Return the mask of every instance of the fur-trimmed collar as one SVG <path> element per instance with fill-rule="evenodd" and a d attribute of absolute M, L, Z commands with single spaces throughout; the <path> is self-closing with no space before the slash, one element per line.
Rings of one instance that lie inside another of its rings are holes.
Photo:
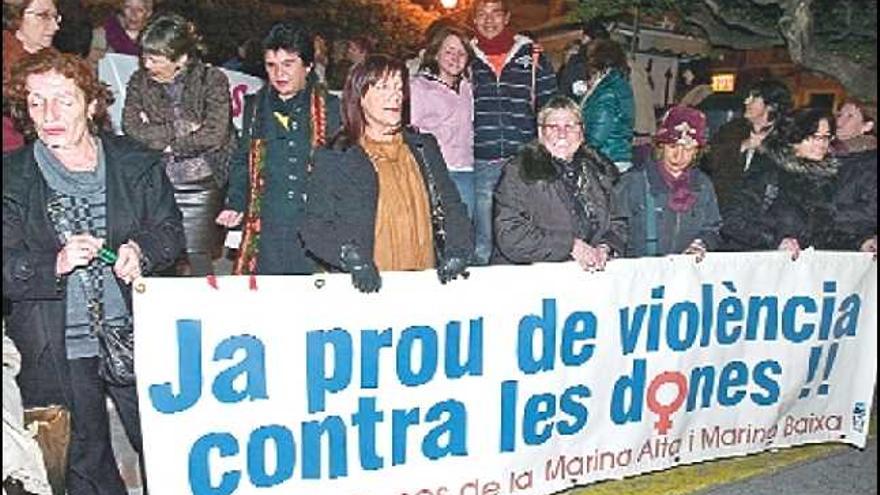
<path fill-rule="evenodd" d="M 786 147 L 781 150 L 768 150 L 767 153 L 774 163 L 783 170 L 795 174 L 817 178 L 826 178 L 836 176 L 840 167 L 840 163 L 838 159 L 829 154 L 822 161 L 811 161 L 796 157 L 790 147 Z"/>
<path fill-rule="evenodd" d="M 841 154 L 845 155 L 870 151 L 877 150 L 877 137 L 870 135 L 861 135 L 845 141 L 841 141 Z"/>
<path fill-rule="evenodd" d="M 548 181 L 552 182 L 559 178 L 561 172 L 554 163 L 554 159 L 546 148 L 536 140 L 522 148 L 520 159 L 520 172 L 522 179 L 526 182 Z M 599 174 L 611 176 L 615 183 L 619 175 L 617 168 L 611 161 L 584 143 L 576 153 L 573 160 L 578 162 L 580 168 L 594 168 Z"/>

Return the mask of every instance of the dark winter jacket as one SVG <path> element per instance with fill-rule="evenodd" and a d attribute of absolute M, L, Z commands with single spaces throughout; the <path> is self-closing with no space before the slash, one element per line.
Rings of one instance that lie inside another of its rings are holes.
<path fill-rule="evenodd" d="M 500 76 L 496 75 L 486 56 L 473 40 L 472 46 L 476 54 L 471 64 L 474 98 L 474 155 L 476 160 L 495 160 L 508 158 L 517 154 L 522 146 L 532 141 L 537 136 L 536 117 L 537 111 L 557 92 L 555 73 L 548 59 L 529 38 L 517 35 L 511 52 Z M 533 88 L 533 60 L 538 59 Z M 533 107 L 533 94 L 536 102 Z"/>
<path fill-rule="evenodd" d="M 709 251 L 719 248 L 720 243 L 719 232 L 721 228 L 721 220 L 713 187 L 707 176 L 694 166 L 685 172 L 690 174 L 690 186 L 697 199 L 695 205 L 688 211 L 681 213 L 674 212 L 667 207 L 668 189 L 657 168 L 658 164 L 649 162 L 644 165 L 629 170 L 622 177 L 613 194 L 615 205 L 612 221 L 627 221 L 627 244 L 625 252 L 628 257 L 640 257 L 648 255 L 647 236 L 648 238 L 646 187 L 654 199 L 656 226 L 658 238 L 657 243 L 658 255 L 680 254 L 686 250 L 694 240 L 701 239 Z"/>
<path fill-rule="evenodd" d="M 633 131 L 635 120 L 634 95 L 630 83 L 619 70 L 614 69 L 610 71 L 586 97 L 581 105 L 587 143 L 614 162 L 632 162 L 632 151 Z"/>
<path fill-rule="evenodd" d="M 56 277 L 55 272 L 57 254 L 62 247 L 49 220 L 46 207 L 50 191 L 38 168 L 31 145 L 3 159 L 3 295 L 11 301 L 11 313 L 6 319 L 8 332 L 21 352 L 23 368 L 18 378 L 26 407 L 66 402 L 66 391 L 70 389 L 65 347 L 66 276 Z M 184 236 L 180 213 L 175 203 L 172 186 L 159 162 L 159 155 L 126 138 L 102 135 L 106 164 L 107 237 L 105 245 L 114 251 L 128 240 L 136 241 L 144 256 L 143 274 L 150 274 L 171 266 L 184 249 Z M 119 286 L 130 308 L 131 287 L 117 280 Z"/>
<path fill-rule="evenodd" d="M 877 180 L 878 168 L 876 139 L 866 141 L 872 141 L 874 145 L 838 156 L 841 164 L 837 187 L 834 195 L 835 213 L 835 222 L 841 237 L 838 243 L 842 249 L 858 249 L 865 240 L 877 234 Z"/>
<path fill-rule="evenodd" d="M 835 223 L 835 214 L 833 201 L 840 165 L 838 160 L 830 156 L 821 162 L 812 162 L 797 158 L 789 146 L 783 149 L 769 149 L 756 155 L 749 172 L 724 211 L 724 224 L 723 233 L 729 249 L 741 251 L 776 250 L 784 238 L 796 238 L 802 247 L 812 246 L 818 249 L 839 249 L 843 240 Z"/>
<path fill-rule="evenodd" d="M 746 155 L 740 151 L 742 142 L 749 137 L 751 130 L 751 124 L 745 118 L 739 118 L 724 124 L 713 137 L 708 153 L 704 157 L 701 167 L 710 177 L 715 187 L 720 208 L 724 210 L 732 198 L 746 174 Z"/>
<path fill-rule="evenodd" d="M 586 144 L 575 154 L 573 171 L 577 170 L 576 193 L 564 183 L 563 171 L 558 163 L 542 145 L 534 142 L 523 149 L 518 157 L 506 165 L 495 195 L 494 207 L 495 211 L 494 226 L 496 241 L 496 262 L 522 263 L 569 260 L 575 238 L 579 238 L 591 245 L 606 244 L 615 252 L 622 252 L 625 244 L 625 223 L 611 223 L 612 188 L 618 177 L 617 167 Z"/>
<path fill-rule="evenodd" d="M 235 132 L 231 117 L 230 95 L 228 79 L 221 70 L 198 61 L 192 61 L 183 74 L 182 118 L 175 115 L 172 102 L 163 85 L 153 80 L 145 69 L 140 68 L 131 77 L 128 83 L 122 121 L 124 133 L 154 150 L 162 151 L 169 147 L 175 156 L 182 157 L 205 156 L 212 171 L 216 183 L 221 186 L 226 183 L 230 157 L 235 145 Z M 186 129 L 185 122 L 200 124 L 200 128 L 194 132 Z"/>
<path fill-rule="evenodd" d="M 378 177 L 368 156 L 360 145 L 353 145 L 341 136 L 330 148 L 320 150 L 315 153 L 315 168 L 309 180 L 305 225 L 301 233 L 307 250 L 332 267 L 339 268 L 341 246 L 354 243 L 363 258 L 373 260 L 376 213 L 379 191 Z M 402 136 L 420 167 L 431 207 L 436 262 L 439 267 L 445 260 L 454 257 L 470 260 L 473 252 L 473 229 L 457 190 L 449 177 L 446 165 L 435 138 L 428 134 L 422 134 L 407 130 Z"/>

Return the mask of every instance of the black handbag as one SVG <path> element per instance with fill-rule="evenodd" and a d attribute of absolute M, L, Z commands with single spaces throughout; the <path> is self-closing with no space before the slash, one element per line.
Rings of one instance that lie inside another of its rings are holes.
<path fill-rule="evenodd" d="M 130 386 L 135 384 L 134 361 L 134 335 L 133 326 L 130 319 L 126 318 L 127 323 L 123 325 L 110 324 L 106 322 L 100 328 L 97 333 L 99 348 L 100 363 L 98 371 L 100 377 L 109 384 L 115 386 Z"/>

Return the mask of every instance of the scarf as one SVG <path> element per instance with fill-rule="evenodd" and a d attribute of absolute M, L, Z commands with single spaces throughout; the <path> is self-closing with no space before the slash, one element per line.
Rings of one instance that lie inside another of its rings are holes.
<path fill-rule="evenodd" d="M 476 35 L 477 45 L 486 55 L 491 56 L 503 55 L 509 53 L 513 47 L 515 42 L 514 38 L 514 34 L 509 28 L 505 28 L 499 35 L 492 39 L 489 39 L 484 37 L 478 33 Z"/>
<path fill-rule="evenodd" d="M 113 52 L 130 55 L 140 56 L 140 48 L 135 40 L 132 40 L 125 31 L 116 15 L 111 15 L 108 19 L 104 26 L 106 40 L 108 45 Z"/>
<path fill-rule="evenodd" d="M 668 196 L 667 207 L 672 211 L 678 213 L 683 213 L 688 211 L 696 204 L 697 198 L 691 189 L 690 185 L 691 171 L 686 169 L 680 176 L 676 177 L 672 176 L 660 162 L 657 162 L 657 169 L 662 179 L 668 190 Z"/>

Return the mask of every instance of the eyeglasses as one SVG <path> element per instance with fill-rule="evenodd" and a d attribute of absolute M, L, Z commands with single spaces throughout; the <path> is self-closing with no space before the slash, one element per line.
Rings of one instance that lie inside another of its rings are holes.
<path fill-rule="evenodd" d="M 29 10 L 25 10 L 24 13 L 26 15 L 30 14 L 38 19 L 43 22 L 47 22 L 54 21 L 55 23 L 60 25 L 62 19 L 62 15 L 57 12 L 45 11 L 40 12 Z"/>
<path fill-rule="evenodd" d="M 582 126 L 579 124 L 567 124 L 563 125 L 555 124 L 542 124 L 541 128 L 545 130 L 545 132 L 550 131 L 557 134 L 566 134 L 579 132 L 582 130 Z"/>
<path fill-rule="evenodd" d="M 807 137 L 807 139 L 813 142 L 825 143 L 829 143 L 833 140 L 835 136 L 830 134 L 812 134 Z"/>

